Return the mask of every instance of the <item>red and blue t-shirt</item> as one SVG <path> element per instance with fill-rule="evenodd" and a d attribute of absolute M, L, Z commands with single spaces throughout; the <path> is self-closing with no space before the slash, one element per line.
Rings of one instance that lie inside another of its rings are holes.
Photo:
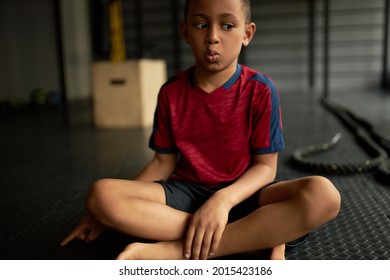
<path fill-rule="evenodd" d="M 282 151 L 284 147 L 278 89 L 269 76 L 255 71 L 243 65 L 238 65 L 235 74 L 222 86 L 211 93 L 206 92 L 196 85 L 194 78 L 194 67 L 179 73 L 162 86 L 159 94 L 153 130 L 149 145 L 153 150 L 159 153 L 178 153 L 178 160 L 173 178 L 179 180 L 199 184 L 211 188 L 226 186 L 239 178 L 250 166 L 252 155 L 270 153 Z"/>

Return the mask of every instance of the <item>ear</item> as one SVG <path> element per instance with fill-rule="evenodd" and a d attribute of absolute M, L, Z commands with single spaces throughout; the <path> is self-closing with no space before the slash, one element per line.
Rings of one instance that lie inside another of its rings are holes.
<path fill-rule="evenodd" d="M 245 30 L 245 34 L 243 40 L 243 46 L 248 46 L 254 36 L 254 35 L 256 31 L 256 24 L 252 22 L 247 24 L 246 25 Z"/>
<path fill-rule="evenodd" d="M 185 22 L 181 22 L 179 27 L 181 36 L 182 36 L 186 43 L 189 44 L 188 36 L 188 32 L 187 25 Z"/>

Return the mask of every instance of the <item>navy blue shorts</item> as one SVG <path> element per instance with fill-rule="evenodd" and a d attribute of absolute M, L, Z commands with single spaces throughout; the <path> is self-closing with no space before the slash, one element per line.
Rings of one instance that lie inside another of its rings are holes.
<path fill-rule="evenodd" d="M 163 186 L 165 192 L 167 205 L 175 209 L 192 214 L 218 190 L 221 189 L 210 189 L 197 184 L 190 183 L 174 180 L 166 180 L 156 181 Z M 262 192 L 268 187 L 277 182 L 271 182 L 263 187 L 247 199 L 233 208 L 229 214 L 229 222 L 233 222 L 248 215 L 260 207 L 259 202 L 259 198 Z"/>

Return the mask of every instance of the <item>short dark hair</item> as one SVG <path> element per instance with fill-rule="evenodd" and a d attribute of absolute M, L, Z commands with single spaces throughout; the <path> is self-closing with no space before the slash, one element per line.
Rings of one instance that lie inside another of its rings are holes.
<path fill-rule="evenodd" d="M 247 23 L 251 22 L 251 7 L 250 0 L 241 0 L 242 7 L 244 11 L 244 13 L 245 19 Z M 191 0 L 187 0 L 185 1 L 184 12 L 184 18 L 185 22 L 187 22 L 187 18 L 188 12 L 189 4 Z"/>

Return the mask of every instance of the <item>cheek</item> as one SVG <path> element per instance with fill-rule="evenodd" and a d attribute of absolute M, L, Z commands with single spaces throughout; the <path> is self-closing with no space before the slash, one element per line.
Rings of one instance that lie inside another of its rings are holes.
<path fill-rule="evenodd" d="M 242 47 L 244 40 L 243 42 L 243 37 L 239 36 L 235 36 L 235 37 L 230 39 L 228 43 L 225 45 L 225 49 L 230 49 L 235 51 L 239 51 Z"/>
<path fill-rule="evenodd" d="M 189 44 L 190 44 L 190 45 L 193 50 L 197 50 L 200 51 L 203 47 L 204 45 L 203 40 L 202 42 L 199 38 L 198 40 L 191 40 Z"/>
<path fill-rule="evenodd" d="M 187 43 L 188 44 L 194 47 L 198 47 L 203 44 L 203 39 L 197 34 L 198 35 L 192 34 L 190 34 L 190 37 L 189 35 L 186 41 Z"/>
<path fill-rule="evenodd" d="M 193 55 L 197 58 L 200 58 L 198 57 L 202 56 L 203 52 L 204 52 L 202 47 L 198 44 L 192 42 L 192 43 L 189 44 Z"/>

